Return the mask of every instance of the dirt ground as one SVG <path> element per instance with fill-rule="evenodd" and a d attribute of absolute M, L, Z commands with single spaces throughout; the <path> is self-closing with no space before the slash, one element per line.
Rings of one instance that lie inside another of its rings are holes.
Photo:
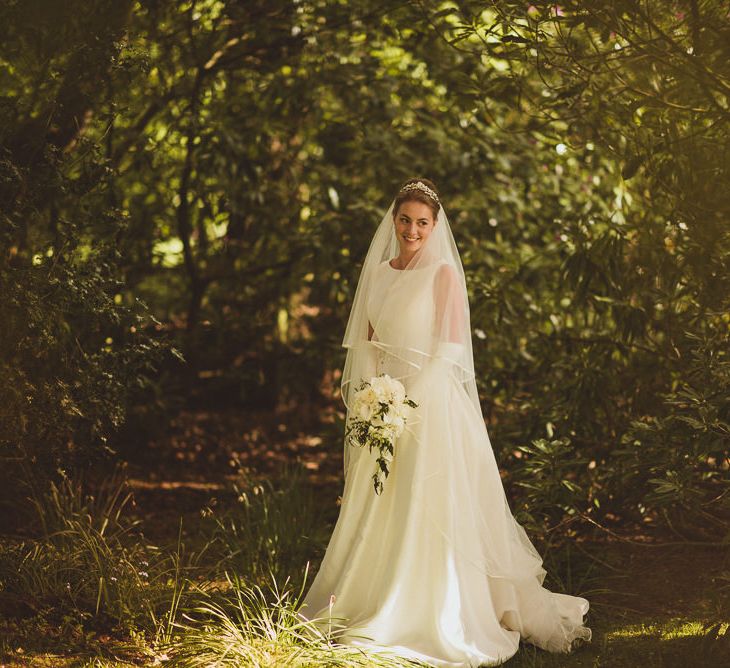
<path fill-rule="evenodd" d="M 593 529 L 546 552 L 547 586 L 582 594 L 592 602 L 588 622 L 593 630 L 593 641 L 570 655 L 549 655 L 526 644 L 507 665 L 511 666 L 592 666 L 658 668 L 679 666 L 730 667 L 730 551 L 726 546 L 685 543 L 672 537 L 639 537 L 598 531 Z M 132 511 L 142 522 L 147 539 L 158 545 L 174 544 L 182 521 L 184 541 L 195 544 L 195 527 L 203 508 L 212 504 L 223 505 L 231 501 L 231 486 L 246 470 L 255 476 L 278 477 L 281 467 L 299 461 L 322 512 L 323 521 L 333 525 L 338 513 L 338 497 L 341 493 L 342 455 L 330 446 L 341 441 L 342 426 L 334 409 L 320 414 L 316 425 L 308 418 L 297 418 L 295 414 L 223 414 L 211 412 L 182 413 L 173 423 L 165 438 L 144 448 L 126 468 L 135 501 Z M 0 666 L 62 666 L 93 665 L 80 657 L 64 659 L 27 647 Z M 108 656 L 114 656 L 113 639 L 109 638 Z"/>

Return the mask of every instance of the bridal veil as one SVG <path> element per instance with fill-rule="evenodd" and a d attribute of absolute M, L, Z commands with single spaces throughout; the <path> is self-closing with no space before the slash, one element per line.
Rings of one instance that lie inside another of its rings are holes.
<path fill-rule="evenodd" d="M 464 271 L 445 209 L 441 205 L 432 231 L 405 267 L 396 270 L 388 261 L 400 255 L 393 215 L 395 199 L 383 216 L 375 232 L 361 270 L 343 341 L 347 353 L 340 387 L 349 425 L 354 395 L 362 380 L 368 380 L 383 370 L 402 381 L 407 393 L 419 403 L 395 447 L 394 462 L 397 466 L 399 444 L 419 463 L 409 472 L 408 484 L 423 523 L 417 531 L 425 531 L 447 544 L 461 578 L 469 570 L 473 582 L 488 580 L 496 606 L 503 611 L 502 623 L 536 645 L 552 651 L 567 651 L 575 638 L 590 639 L 590 631 L 581 624 L 589 603 L 583 599 L 550 592 L 541 586 L 546 574 L 540 557 L 522 527 L 514 519 L 507 500 L 482 413 L 474 371 L 469 304 Z M 353 459 L 368 453 L 344 441 L 345 486 L 347 490 Z M 384 494 L 388 495 L 388 479 L 384 480 Z"/>

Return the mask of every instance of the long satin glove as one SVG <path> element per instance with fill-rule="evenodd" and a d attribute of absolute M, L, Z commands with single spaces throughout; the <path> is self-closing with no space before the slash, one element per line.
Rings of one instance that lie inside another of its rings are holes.
<path fill-rule="evenodd" d="M 412 386 L 412 392 L 417 402 L 438 397 L 444 397 L 451 378 L 457 378 L 455 371 L 457 364 L 464 347 L 463 344 L 448 342 L 440 342 L 437 347 L 433 356 L 425 363 Z"/>

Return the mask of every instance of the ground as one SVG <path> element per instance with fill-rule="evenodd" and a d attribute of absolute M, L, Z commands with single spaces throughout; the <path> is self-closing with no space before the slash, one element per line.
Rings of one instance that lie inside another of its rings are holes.
<path fill-rule="evenodd" d="M 565 541 L 547 552 L 545 564 L 549 574 L 546 585 L 585 596 L 592 603 L 588 622 L 593 630 L 593 641 L 570 655 L 550 655 L 525 644 L 507 666 L 590 666 L 658 668 L 730 666 L 730 551 L 724 546 L 687 543 L 671 537 L 632 536 L 596 531 Z M 324 447 L 328 439 L 340 429 L 333 412 L 315 429 L 306 419 L 299 423 L 283 415 L 193 413 L 180 415 L 164 440 L 151 445 L 143 458 L 127 468 L 135 499 L 134 511 L 142 522 L 148 539 L 160 545 L 174 542 L 182 522 L 184 540 L 194 547 L 202 508 L 230 503 L 230 483 L 242 466 L 273 476 L 283 462 L 302 461 L 324 521 L 330 528 L 337 516 L 338 496 L 341 492 L 341 458 Z M 55 630 L 34 630 L 28 619 L 22 624 L 0 620 L 0 628 L 11 648 L 1 666 L 54 666 L 127 665 L 113 660 L 115 655 L 133 659 L 132 655 L 116 651 L 118 639 L 102 632 L 93 633 L 75 648 L 64 639 L 65 648 L 48 647 Z M 105 662 L 93 663 L 94 657 L 106 656 Z"/>

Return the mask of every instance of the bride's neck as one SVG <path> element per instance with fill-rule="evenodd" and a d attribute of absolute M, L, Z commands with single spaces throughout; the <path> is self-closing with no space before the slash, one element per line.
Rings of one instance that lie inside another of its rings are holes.
<path fill-rule="evenodd" d="M 401 253 L 394 259 L 395 267 L 393 268 L 401 269 L 405 269 L 410 262 L 415 257 L 416 253 L 415 252 L 407 255 Z"/>

